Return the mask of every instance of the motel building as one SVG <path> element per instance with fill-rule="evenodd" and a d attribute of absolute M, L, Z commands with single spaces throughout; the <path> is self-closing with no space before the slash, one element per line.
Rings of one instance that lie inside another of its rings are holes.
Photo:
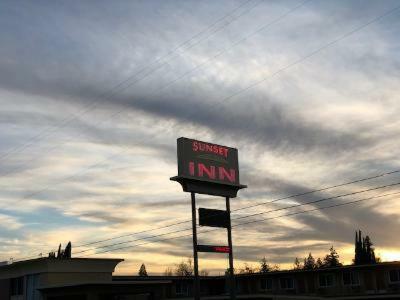
<path fill-rule="evenodd" d="M 63 259 L 49 258 L 40 258 L 0 265 L 0 300 L 141 300 L 176 299 L 192 299 L 193 277 L 159 276 L 140 277 L 136 276 L 113 276 L 113 272 L 122 259 L 100 259 L 78 258 Z M 301 270 L 277 271 L 265 273 L 243 274 L 235 276 L 237 299 L 370 299 L 400 299 L 400 262 L 386 262 L 372 265 L 355 265 L 314 270 Z M 202 299 L 228 299 L 229 281 L 225 276 L 207 276 L 200 279 Z"/>

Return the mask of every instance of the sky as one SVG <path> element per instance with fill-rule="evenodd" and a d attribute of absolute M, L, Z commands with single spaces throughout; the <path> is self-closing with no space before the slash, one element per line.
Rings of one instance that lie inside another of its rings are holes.
<path fill-rule="evenodd" d="M 182 136 L 238 148 L 241 182 L 249 186 L 231 201 L 233 230 L 235 268 L 240 269 L 246 262 L 255 268 L 262 257 L 282 268 L 291 268 L 296 257 L 304 258 L 310 251 L 316 257 L 323 257 L 333 245 L 343 263 L 350 264 L 354 254 L 354 232 L 359 229 L 371 237 L 379 257 L 384 261 L 400 260 L 400 242 L 396 234 L 400 221 L 399 186 L 400 172 L 267 204 L 272 200 L 399 170 L 400 98 L 400 10 L 398 1 L 273 1 L 251 0 L 229 1 L 0 1 L 0 260 L 15 260 L 44 255 L 71 241 L 74 257 L 113 257 L 126 259 L 116 269 L 117 274 L 135 274 L 144 262 L 149 274 L 157 274 L 192 256 L 191 222 L 160 229 L 152 229 L 191 219 L 190 195 L 169 178 L 177 174 L 176 139 Z M 227 268 L 226 256 L 219 254 L 200 254 L 200 268 L 217 274 Z M 226 243 L 226 233 L 222 228 L 206 234 L 207 228 L 199 228 L 199 243 Z M 198 195 L 198 207 L 224 209 L 224 198 Z M 353 204 L 305 213 L 300 211 L 365 199 L 371 199 Z M 336 198 L 289 209 L 285 207 L 331 197 Z M 109 241 L 83 246 L 100 240 Z M 236 209 L 261 204 L 248 209 Z"/>

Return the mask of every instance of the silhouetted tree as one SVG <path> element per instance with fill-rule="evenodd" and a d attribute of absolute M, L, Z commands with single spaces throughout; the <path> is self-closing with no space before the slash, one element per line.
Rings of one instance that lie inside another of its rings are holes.
<path fill-rule="evenodd" d="M 339 256 L 333 246 L 330 249 L 330 253 L 325 256 L 323 263 L 324 267 L 335 267 L 343 265 L 339 262 Z"/>
<path fill-rule="evenodd" d="M 321 258 L 318 258 L 316 262 L 316 268 L 322 268 L 323 266 L 323 260 L 322 262 Z"/>
<path fill-rule="evenodd" d="M 274 265 L 270 267 L 270 271 L 279 271 L 280 270 L 280 266 L 277 264 Z"/>
<path fill-rule="evenodd" d="M 70 241 L 69 241 L 63 253 L 63 258 L 66 259 L 70 259 L 72 256 L 72 246 Z"/>
<path fill-rule="evenodd" d="M 311 253 L 312 252 L 310 252 L 307 258 L 304 259 L 304 262 L 303 269 L 307 270 L 311 270 L 316 268 L 315 260 Z"/>
<path fill-rule="evenodd" d="M 139 270 L 138 275 L 143 277 L 148 276 L 145 265 L 143 262 Z"/>
<path fill-rule="evenodd" d="M 62 256 L 61 244 L 60 242 L 57 253 L 57 258 L 59 258 L 59 260 Z"/>
<path fill-rule="evenodd" d="M 265 257 L 263 257 L 260 261 L 260 267 L 259 269 L 260 273 L 266 273 L 270 271 L 270 266 L 269 266 Z"/>
<path fill-rule="evenodd" d="M 368 235 L 364 238 L 362 237 L 362 233 L 359 229 L 358 235 L 356 230 L 355 239 L 355 257 L 353 261 L 355 265 L 362 264 L 367 264 L 376 263 L 377 261 L 374 250 L 372 241 L 371 240 Z"/>
<path fill-rule="evenodd" d="M 297 270 L 302 269 L 302 266 L 300 261 L 298 257 L 296 257 L 294 263 L 294 270 Z"/>
<path fill-rule="evenodd" d="M 241 269 L 239 271 L 240 274 L 250 274 L 255 273 L 255 269 L 251 266 L 247 264 L 249 263 L 244 263 L 244 267 Z"/>
<path fill-rule="evenodd" d="M 193 272 L 192 260 L 189 257 L 186 262 L 184 261 L 176 265 L 175 271 L 175 275 L 180 276 L 192 276 Z"/>

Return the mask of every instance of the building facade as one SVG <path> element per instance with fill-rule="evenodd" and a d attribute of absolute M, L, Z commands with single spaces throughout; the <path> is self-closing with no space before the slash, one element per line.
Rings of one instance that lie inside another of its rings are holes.
<path fill-rule="evenodd" d="M 65 300 L 69 299 L 84 300 L 129 300 L 188 299 L 193 295 L 193 277 L 165 276 L 113 276 L 114 269 L 123 259 L 83 259 L 77 258 L 67 259 L 39 258 L 0 266 L 0 300 Z M 372 299 L 400 299 L 400 262 L 388 262 L 378 264 L 356 265 L 310 270 L 277 271 L 264 273 L 238 274 L 235 278 L 238 299 Z M 200 279 L 201 292 L 202 298 L 219 299 L 228 299 L 229 281 L 225 276 L 207 276 Z"/>

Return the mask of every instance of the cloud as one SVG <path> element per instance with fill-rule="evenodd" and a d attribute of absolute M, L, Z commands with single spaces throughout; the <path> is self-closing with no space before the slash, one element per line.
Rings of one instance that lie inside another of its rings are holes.
<path fill-rule="evenodd" d="M 2 214 L 0 214 L 0 226 L 4 228 L 2 229 L 9 230 L 16 230 L 22 227 L 24 225 L 18 221 L 18 219 L 8 215 Z"/>
<path fill-rule="evenodd" d="M 168 178 L 176 174 L 176 137 L 186 136 L 233 146 L 239 149 L 242 182 L 250 186 L 232 201 L 232 209 L 325 187 L 399 168 L 398 151 L 399 80 L 397 76 L 400 64 L 398 31 L 400 24 L 395 12 L 297 64 L 291 65 L 326 44 L 397 5 L 394 0 L 381 3 L 352 1 L 341 3 L 310 1 L 263 31 L 255 31 L 299 4 L 291 1 L 260 3 L 255 9 L 245 6 L 235 13 L 246 12 L 235 21 L 206 28 L 241 3 L 237 2 L 193 3 L 172 4 L 165 1 L 125 3 L 34 3 L 17 4 L 4 0 L 0 5 L 0 150 L 0 200 L 4 208 L 0 218 L 5 229 L 0 236 L 6 247 L 1 251 L 5 257 L 25 256 L 41 247 L 43 253 L 58 245 L 60 236 L 76 244 L 153 228 L 190 218 L 189 195 Z M 237 263 L 250 262 L 255 264 L 264 254 L 272 263 L 291 264 L 295 256 L 303 257 L 310 251 L 321 257 L 333 243 L 345 261 L 350 262 L 354 229 L 361 229 L 370 235 L 377 248 L 393 253 L 400 248 L 387 228 L 398 228 L 398 206 L 394 197 L 362 204 L 267 220 L 235 228 L 234 235 Z M 191 254 L 192 240 L 188 237 L 149 244 L 104 255 L 124 256 L 129 260 L 119 268 L 122 273 L 143 262 L 153 261 L 153 270 L 163 271 L 168 262 L 172 265 Z M 394 182 L 399 178 L 394 175 L 353 185 L 234 212 L 233 217 L 238 217 Z M 198 206 L 224 209 L 224 199 L 198 196 Z M 224 270 L 225 262 L 214 256 L 203 260 L 213 270 Z M 199 235 L 204 242 L 222 242 L 226 236 L 220 233 Z M 359 199 L 355 196 L 314 205 L 309 208 Z M 45 245 L 38 245 L 37 240 L 46 241 Z M 181 44 L 197 34 L 189 43 Z M 280 214 L 264 214 L 265 218 Z"/>

